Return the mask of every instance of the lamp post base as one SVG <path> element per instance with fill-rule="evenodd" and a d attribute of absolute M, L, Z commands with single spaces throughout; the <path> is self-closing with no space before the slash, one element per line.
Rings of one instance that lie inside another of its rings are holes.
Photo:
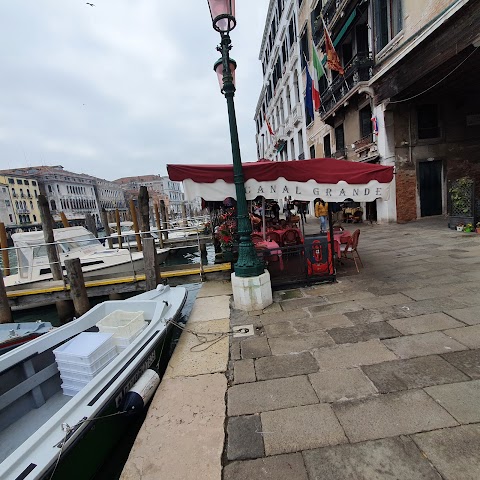
<path fill-rule="evenodd" d="M 235 308 L 244 311 L 252 311 L 261 310 L 267 307 L 273 303 L 271 282 L 269 273 L 266 269 L 261 275 L 249 277 L 237 277 L 235 273 L 232 273 L 231 277 L 231 281 L 234 299 Z"/>

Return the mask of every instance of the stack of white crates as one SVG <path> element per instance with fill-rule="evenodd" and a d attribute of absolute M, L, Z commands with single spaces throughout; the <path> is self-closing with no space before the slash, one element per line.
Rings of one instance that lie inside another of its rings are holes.
<path fill-rule="evenodd" d="M 121 353 L 138 335 L 145 327 L 147 323 L 144 319 L 144 311 L 132 312 L 117 310 L 106 316 L 96 324 L 100 331 L 104 333 L 108 333 L 113 335 L 113 340 L 117 349 L 117 353 Z"/>
<path fill-rule="evenodd" d="M 77 393 L 101 371 L 117 354 L 116 348 L 112 334 L 107 333 L 87 332 L 83 332 L 68 342 L 62 345 L 53 351 L 58 367 L 62 381 L 62 388 L 64 395 L 73 396 Z"/>

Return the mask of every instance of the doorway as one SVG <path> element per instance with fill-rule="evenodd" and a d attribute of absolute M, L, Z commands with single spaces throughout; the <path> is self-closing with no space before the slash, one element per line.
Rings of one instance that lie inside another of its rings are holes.
<path fill-rule="evenodd" d="M 442 161 L 437 160 L 435 161 L 427 161 L 419 163 L 420 204 L 421 210 L 421 217 L 437 215 L 442 214 Z"/>

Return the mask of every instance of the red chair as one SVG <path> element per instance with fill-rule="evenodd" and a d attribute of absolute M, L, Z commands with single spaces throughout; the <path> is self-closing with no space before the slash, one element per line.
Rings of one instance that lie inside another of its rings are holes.
<path fill-rule="evenodd" d="M 263 236 L 260 234 L 256 233 L 252 233 L 251 235 L 252 243 L 255 245 L 260 242 L 263 242 Z"/>
<path fill-rule="evenodd" d="M 358 228 L 348 240 L 347 243 L 340 246 L 341 250 L 342 258 L 349 259 L 354 261 L 358 274 L 359 270 L 356 257 L 363 268 L 363 263 L 357 250 L 360 232 Z M 351 253 L 351 257 L 347 256 Z"/>
<path fill-rule="evenodd" d="M 282 240 L 280 235 L 278 232 L 270 231 L 272 232 L 267 232 L 266 236 L 268 241 L 269 240 L 274 241 L 280 246 L 282 245 Z"/>
<path fill-rule="evenodd" d="M 299 233 L 298 230 L 292 229 L 288 229 L 283 233 L 282 238 L 283 247 L 284 246 L 292 246 L 301 244 L 301 238 Z"/>

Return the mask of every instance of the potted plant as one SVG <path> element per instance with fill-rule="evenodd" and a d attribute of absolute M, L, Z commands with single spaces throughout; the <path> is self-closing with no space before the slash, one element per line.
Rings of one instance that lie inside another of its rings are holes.
<path fill-rule="evenodd" d="M 464 224 L 462 223 L 458 224 L 457 223 L 456 229 L 457 231 L 462 232 L 464 229 Z"/>
<path fill-rule="evenodd" d="M 472 223 L 467 223 L 464 227 L 463 231 L 467 233 L 469 233 L 473 232 L 474 228 Z"/>
<path fill-rule="evenodd" d="M 236 222 L 232 215 L 227 214 L 221 219 L 225 220 L 219 226 L 216 232 L 216 237 L 220 244 L 222 252 L 223 259 L 226 261 L 233 261 L 233 251 L 234 237 L 236 233 L 237 227 Z"/>
<path fill-rule="evenodd" d="M 477 222 L 476 225 L 476 233 L 479 234 L 480 234 L 480 222 Z"/>
<path fill-rule="evenodd" d="M 450 228 L 455 228 L 455 225 L 464 227 L 468 222 L 473 224 L 475 215 L 474 208 L 474 180 L 468 177 L 463 177 L 449 182 L 448 195 L 449 193 L 449 224 Z"/>

